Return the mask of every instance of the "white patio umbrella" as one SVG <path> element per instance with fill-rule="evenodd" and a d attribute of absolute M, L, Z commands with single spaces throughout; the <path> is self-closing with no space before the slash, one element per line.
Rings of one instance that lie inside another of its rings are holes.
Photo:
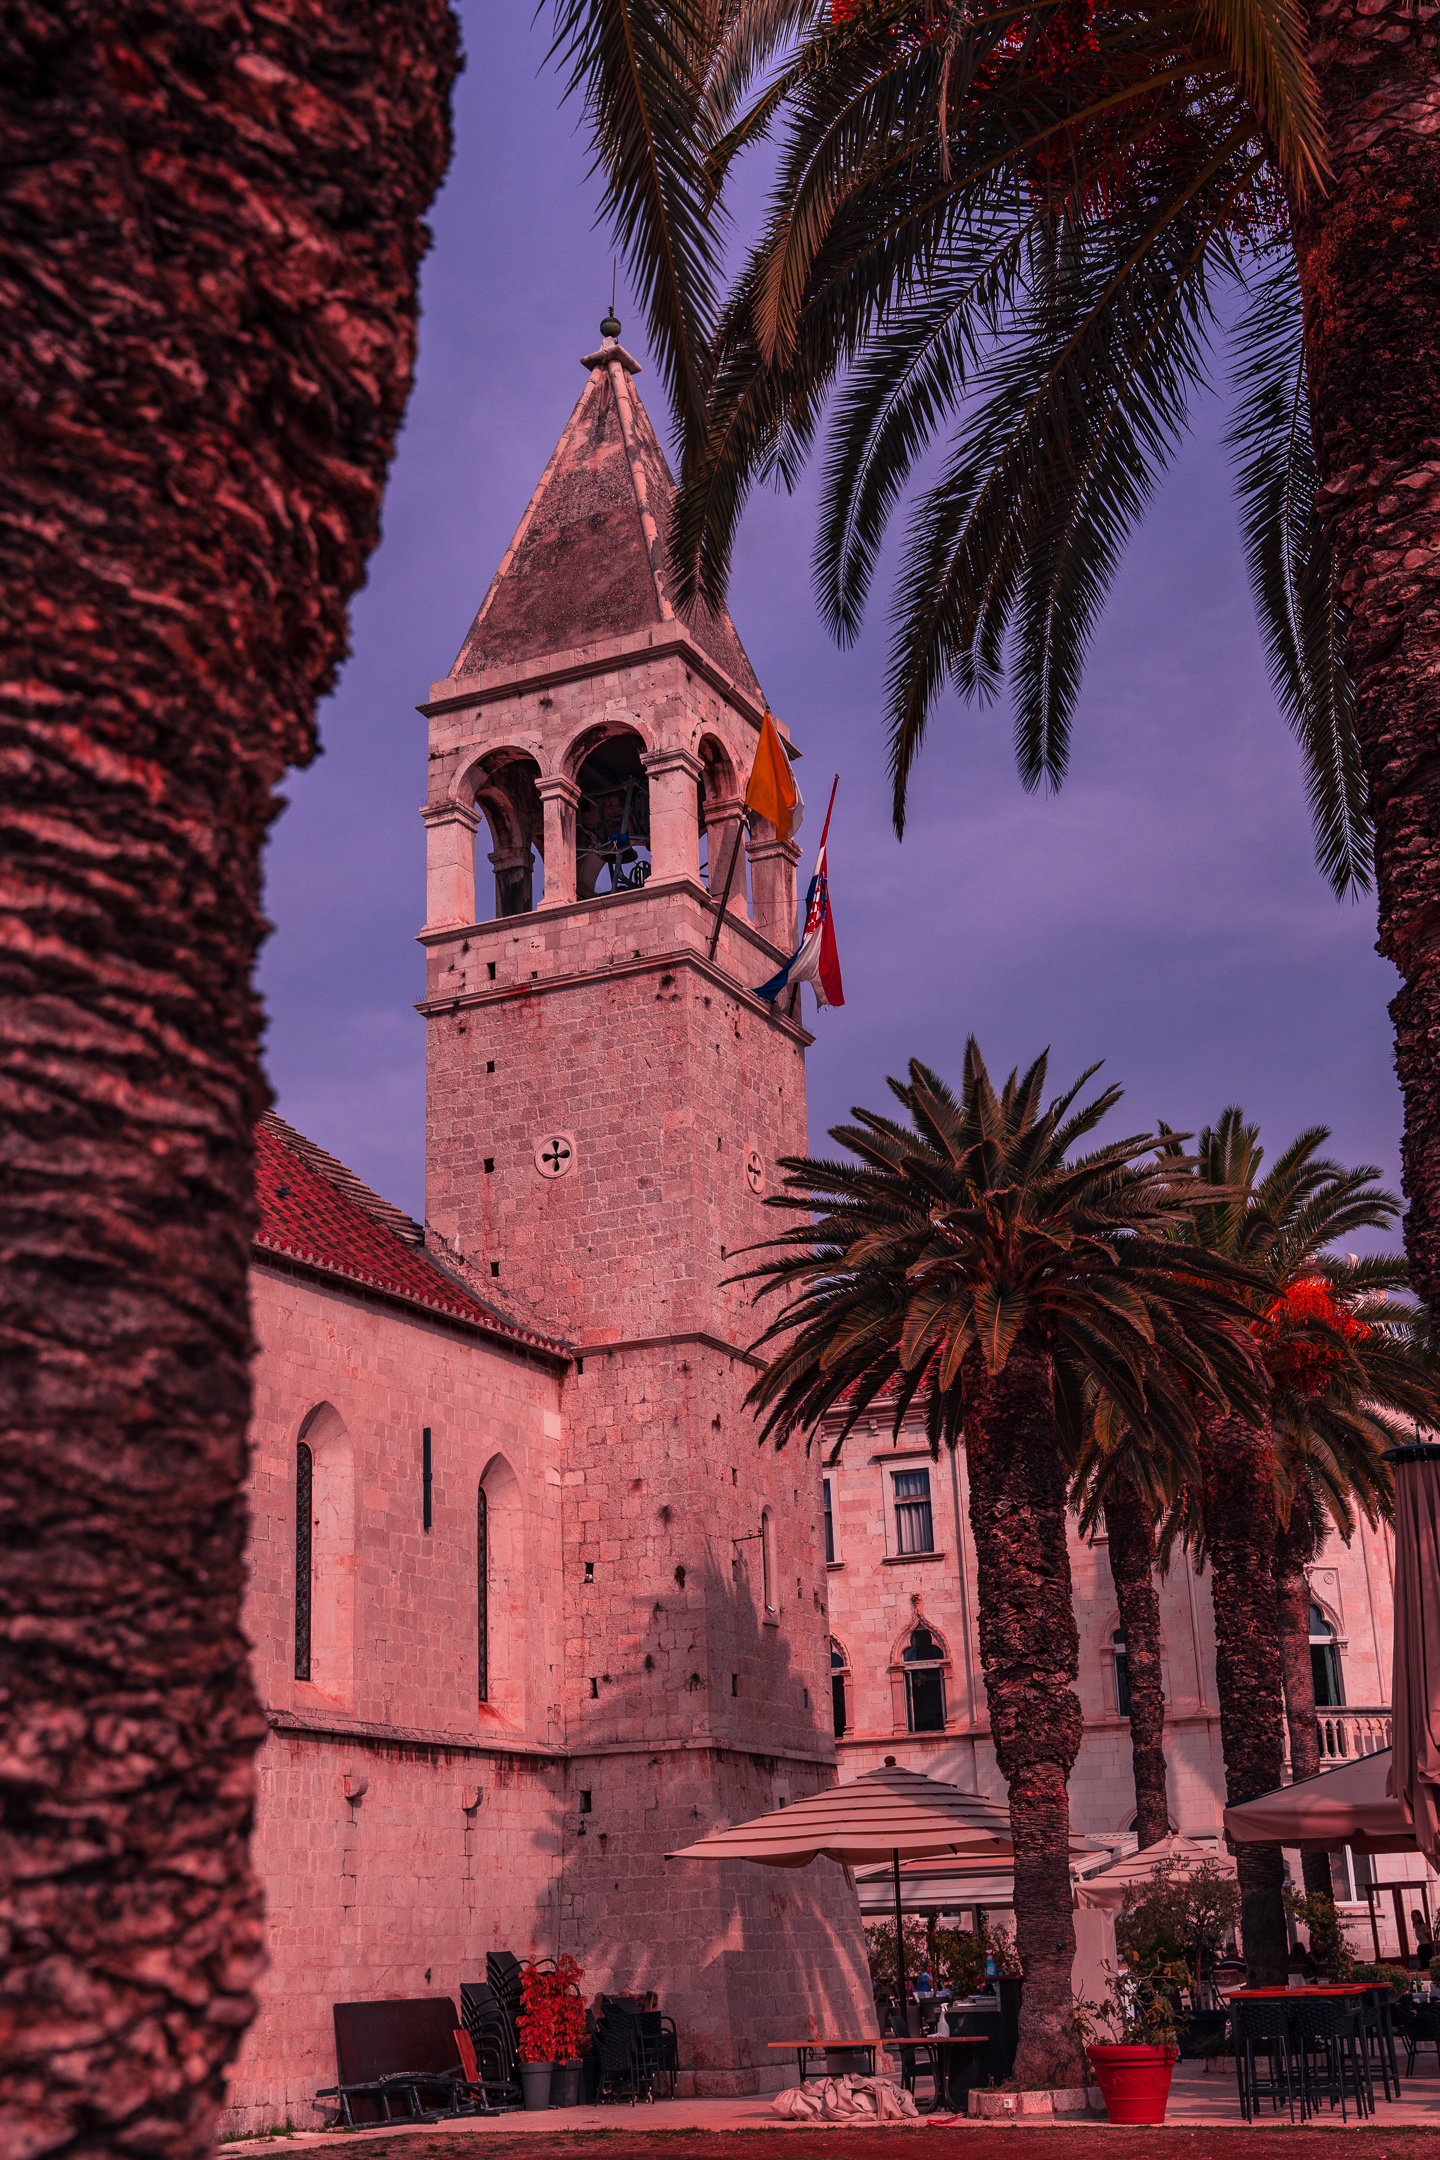
<path fill-rule="evenodd" d="M 1237 1871 L 1233 1857 L 1178 1834 L 1172 1834 L 1154 1844 L 1123 1857 L 1075 1885 L 1076 1906 L 1120 1910 L 1126 1891 L 1151 1879 L 1161 1864 L 1181 1862 L 1181 1872 L 1187 1875 L 1202 1863 L 1210 1863 L 1233 1877 Z"/>
<path fill-rule="evenodd" d="M 901 1767 L 891 1756 L 881 1768 L 750 1821 L 713 1833 L 666 1858 L 712 1860 L 741 1859 L 775 1867 L 799 1868 L 822 1856 L 853 1866 L 889 1861 L 893 1871 L 901 2000 L 905 1989 L 900 1865 L 902 1858 L 935 1858 L 947 1855 L 1001 1863 L 1013 1859 L 1007 1806 Z"/>

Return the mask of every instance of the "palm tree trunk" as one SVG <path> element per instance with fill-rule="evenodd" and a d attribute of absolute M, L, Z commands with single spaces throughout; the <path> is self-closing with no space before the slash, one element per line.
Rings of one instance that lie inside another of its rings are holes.
<path fill-rule="evenodd" d="M 1440 408 L 1429 390 L 1440 367 L 1440 283 L 1435 270 L 1436 235 L 1440 232 L 1440 133 L 1437 129 L 1433 18 L 1404 0 L 1330 0 L 1310 7 L 1312 48 L 1334 178 L 1291 213 L 1315 423 L 1321 516 L 1335 549 L 1356 690 L 1356 722 L 1376 824 L 1379 948 L 1402 975 L 1391 1009 L 1404 1105 L 1403 1182 L 1409 1205 L 1405 1230 L 1411 1283 L 1440 1322 L 1440 1068 L 1433 1051 L 1440 1034 L 1440 760 L 1435 755 L 1435 682 L 1440 663 Z"/>
<path fill-rule="evenodd" d="M 1169 1830 L 1167 1775 L 1164 1751 L 1164 1704 L 1159 1606 L 1154 1582 L 1155 1538 L 1153 1514 L 1133 1480 L 1121 1474 L 1107 1491 L 1105 1506 L 1108 1556 L 1125 1643 L 1130 1703 L 1131 1744 L 1139 1845 L 1143 1848 L 1164 1840 Z"/>
<path fill-rule="evenodd" d="M 1052 1362 L 1043 1344 L 1022 1333 L 999 1375 L 987 1375 L 975 1351 L 967 1354 L 965 1431 L 970 1520 L 977 1556 L 978 1635 L 993 1742 L 1008 1788 L 1015 1861 L 1014 1910 L 1024 1985 L 1015 2078 L 1022 2085 L 1074 2086 L 1084 2080 L 1071 2023 L 1075 1941 L 1068 1859 L 1068 1779 L 1081 1743 L 1082 1716 L 1073 1684 L 1078 1671 L 1078 1647 L 1066 1532 L 1066 1486 L 1057 1443 Z"/>
<path fill-rule="evenodd" d="M 1318 1547 L 1317 1526 L 1305 1492 L 1296 1495 L 1288 1523 L 1275 1529 L 1275 1570 L 1279 1651 L 1290 1742 L 1292 1780 L 1313 1777 L 1320 1769 L 1316 1706 L 1309 1636 L 1310 1587 L 1305 1569 L 1314 1560 Z M 1305 1891 L 1334 1897 L 1329 1853 L 1302 1851 L 1302 1872 Z"/>
<path fill-rule="evenodd" d="M 1202 1414 L 1201 1452 L 1206 1542 L 1210 1566 L 1216 1640 L 1216 1682 L 1228 1801 L 1234 1803 L 1282 1784 L 1284 1757 L 1283 1702 L 1279 1660 L 1274 1564 L 1273 1438 L 1268 1425 L 1256 1428 L 1239 1417 Z M 1243 1947 L 1253 1984 L 1284 1985 L 1289 1944 L 1282 1901 L 1284 1870 L 1280 1847 L 1244 1845 L 1237 1848 Z"/>
<path fill-rule="evenodd" d="M 6 1265 L 0 1610 L 6 1737 L 0 1771 L 7 1851 L 6 2062 L 18 2150 L 181 2159 L 204 2152 L 264 1959 L 259 1895 L 248 1857 L 253 1752 L 262 1733 L 241 1633 L 252 1123 L 264 1102 L 250 964 L 262 933 L 258 857 L 281 771 L 313 754 L 313 708 L 345 649 L 345 606 L 376 537 L 381 485 L 411 377 L 422 213 L 445 167 L 456 31 L 442 0 L 332 0 L 323 9 L 163 0 L 54 1 L 8 12 L 0 38 L 0 259 L 8 323 L 0 374 L 0 636 L 0 828 L 11 865 L 1 1192 Z"/>

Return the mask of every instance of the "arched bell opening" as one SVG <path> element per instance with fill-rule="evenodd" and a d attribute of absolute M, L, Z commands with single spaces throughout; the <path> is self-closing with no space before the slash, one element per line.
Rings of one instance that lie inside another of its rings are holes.
<path fill-rule="evenodd" d="M 699 832 L 699 872 L 702 883 L 718 897 L 729 877 L 729 905 L 736 905 L 749 914 L 749 864 L 744 842 L 743 788 L 727 749 L 716 737 L 706 736 L 697 747 L 702 770 L 697 784 L 697 808 Z M 732 869 L 732 851 L 739 849 Z"/>
<path fill-rule="evenodd" d="M 471 775 L 475 804 L 482 821 L 476 835 L 476 920 L 501 919 L 530 912 L 540 905 L 544 884 L 544 822 L 542 805 L 536 786 L 540 770 L 535 760 L 521 752 L 501 750 L 488 755 Z M 491 918 L 481 914 L 481 895 L 493 889 L 494 903 Z"/>
<path fill-rule="evenodd" d="M 606 735 L 578 757 L 575 777 L 580 796 L 576 810 L 576 894 L 578 899 L 642 888 L 651 873 L 650 785 L 642 762 L 646 747 L 640 735 L 627 731 Z"/>

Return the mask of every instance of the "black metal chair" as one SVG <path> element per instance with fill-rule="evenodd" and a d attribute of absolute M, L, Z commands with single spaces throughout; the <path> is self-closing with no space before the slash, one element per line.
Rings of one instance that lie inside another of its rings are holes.
<path fill-rule="evenodd" d="M 651 2048 L 641 2030 L 641 2020 L 646 2014 L 658 2018 L 658 2013 L 642 2013 L 624 2008 L 613 1998 L 607 1998 L 604 2015 L 595 2029 L 599 2066 L 597 2100 L 628 2098 L 633 2106 L 641 2098 L 653 2103 L 656 2069 Z"/>
<path fill-rule="evenodd" d="M 1384 2095 L 1387 2101 L 1402 2097 L 1395 2042 L 1395 2029 L 1391 2011 L 1391 1989 L 1386 1985 L 1372 1984 L 1362 1990 L 1362 2021 L 1366 2037 L 1367 2055 L 1380 2067 Z"/>
<path fill-rule="evenodd" d="M 1422 2048 L 1432 2048 L 1436 2051 L 1437 2067 L 1440 2067 L 1440 2014 L 1434 2005 L 1416 2003 L 1412 2001 L 1396 2004 L 1395 2019 L 1404 2039 L 1407 2051 L 1406 2077 L 1414 2075 L 1416 2056 Z"/>
<path fill-rule="evenodd" d="M 1252 2122 L 1259 2101 L 1268 2097 L 1276 2113 L 1283 2101 L 1293 2123 L 1296 2100 L 1302 2100 L 1301 2066 L 1292 2046 L 1289 2006 L 1278 1999 L 1232 2003 L 1237 2081 L 1242 2118 Z M 1262 2078 L 1256 2057 L 1264 2057 L 1267 2071 Z"/>
<path fill-rule="evenodd" d="M 1332 2111 L 1338 2099 L 1344 2123 L 1347 2119 L 1347 2097 L 1353 2099 L 1358 2118 L 1374 2112 L 1374 2095 L 1370 2076 L 1367 2038 L 1359 1995 L 1352 1997 L 1314 1997 L 1288 2005 L 1294 2050 L 1299 2059 L 1302 2090 L 1302 2119 L 1312 2114 L 1320 2100 L 1328 2100 Z"/>
<path fill-rule="evenodd" d="M 493 1989 L 485 1982 L 461 1984 L 461 2018 L 474 2047 L 479 2075 L 497 2105 L 522 2104 L 522 2091 L 518 2078 L 514 2029 Z"/>

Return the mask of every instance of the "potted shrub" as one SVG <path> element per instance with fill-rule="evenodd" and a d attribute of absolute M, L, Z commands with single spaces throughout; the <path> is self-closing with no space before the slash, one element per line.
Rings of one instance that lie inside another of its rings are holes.
<path fill-rule="evenodd" d="M 549 2109 L 552 2077 L 556 2055 L 556 1999 L 553 1968 L 548 1960 L 543 1968 L 536 1960 L 527 1961 L 522 1970 L 522 2007 L 517 2023 L 518 2056 L 525 2110 Z"/>
<path fill-rule="evenodd" d="M 585 2004 L 577 1986 L 584 1973 L 572 1957 L 561 1955 L 550 1978 L 553 1983 L 553 2043 L 555 2050 L 555 2065 L 551 2089 L 551 2106 L 563 2108 L 577 2106 L 582 2065 L 581 2051 L 585 2033 Z"/>
<path fill-rule="evenodd" d="M 1177 2058 L 1175 1988 L 1189 1980 L 1188 1969 L 1179 1964 L 1148 1972 L 1126 1971 L 1112 1977 L 1105 2004 L 1077 2004 L 1075 2021 L 1095 2082 L 1100 2087 L 1111 2123 L 1163 2124 L 1174 2065 Z M 1097 2037 L 1102 2026 L 1111 2034 L 1107 2041 Z"/>

